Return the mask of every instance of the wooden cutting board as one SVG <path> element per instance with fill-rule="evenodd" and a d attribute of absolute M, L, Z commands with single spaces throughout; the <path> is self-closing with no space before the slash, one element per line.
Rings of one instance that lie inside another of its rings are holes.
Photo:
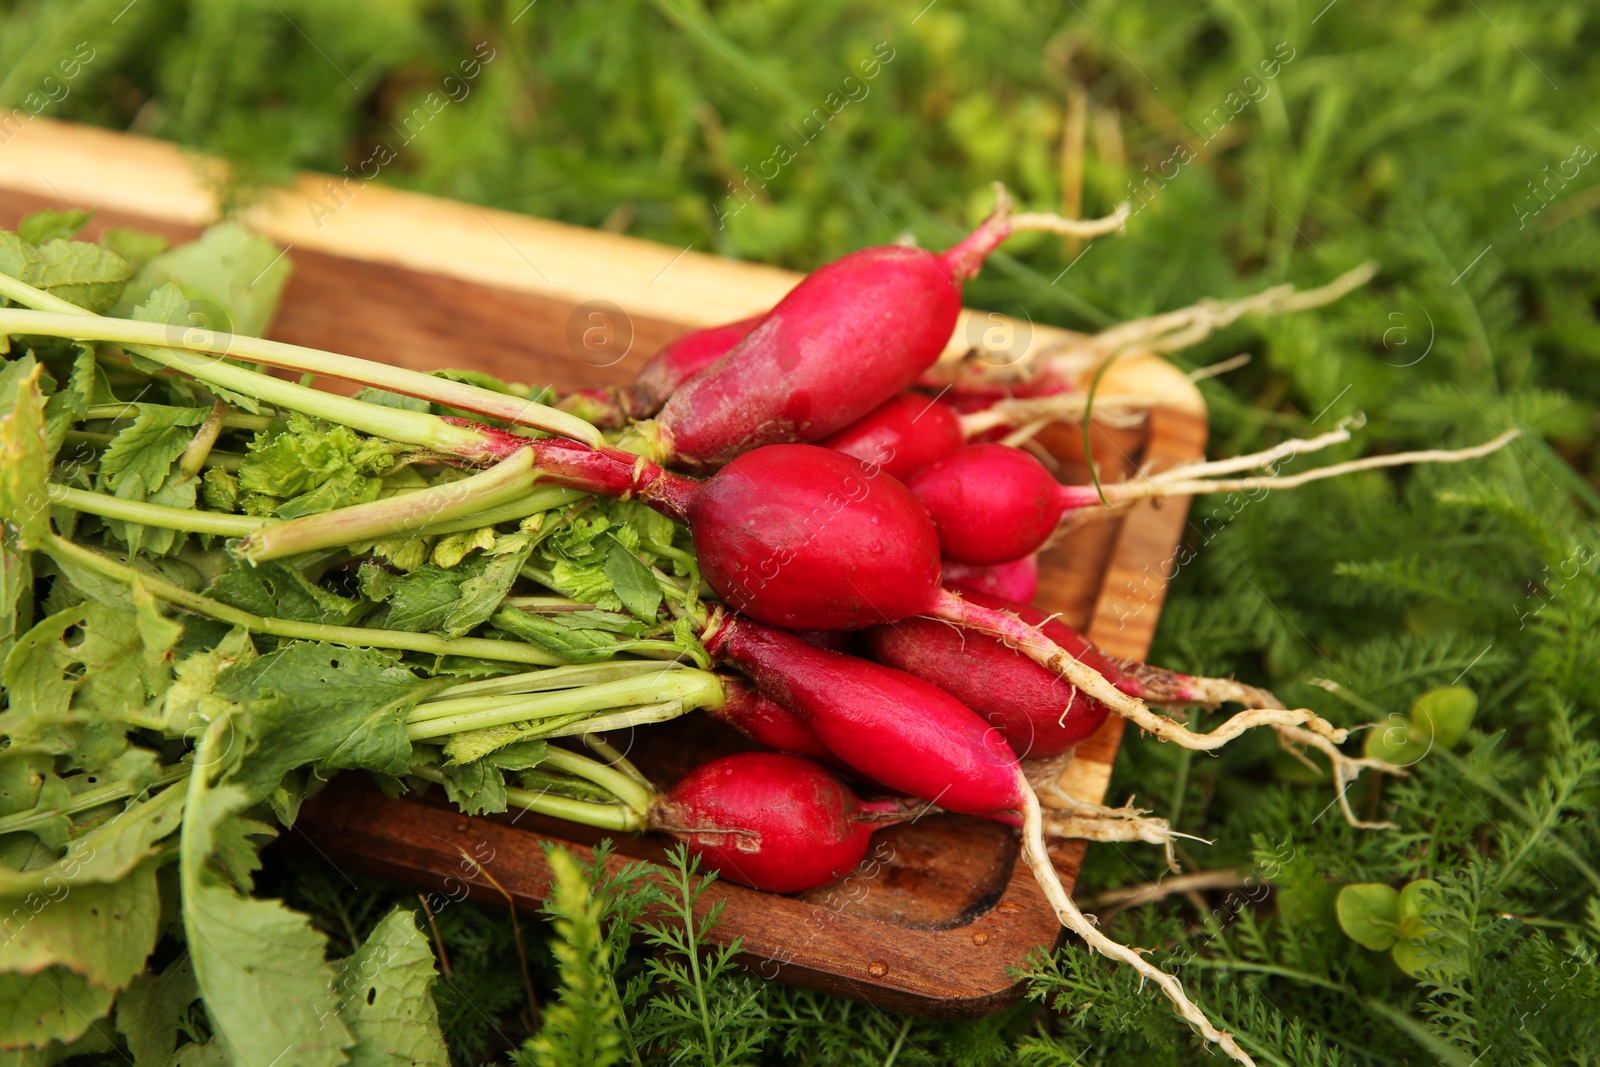
<path fill-rule="evenodd" d="M 470 367 L 516 381 L 566 388 L 627 380 L 660 345 L 690 328 L 741 318 L 767 309 L 800 279 L 798 274 L 625 237 L 325 176 L 306 175 L 244 214 L 243 221 L 284 246 L 295 268 L 269 337 L 420 369 Z M 1014 834 L 1003 827 L 964 816 L 939 815 L 881 832 L 863 867 L 840 883 L 790 898 L 719 884 L 702 901 L 726 903 L 715 938 L 741 938 L 744 959 L 758 974 L 933 1017 L 970 1017 L 996 1010 L 1021 995 L 1013 973 L 1035 946 L 1056 944 L 1061 929 L 1018 855 Z M 430 886 L 435 905 L 470 897 L 493 903 L 505 899 L 463 856 L 481 863 L 521 910 L 536 910 L 550 885 L 539 842 L 558 840 L 583 855 L 599 834 L 537 815 L 466 818 L 432 795 L 387 800 L 359 775 L 341 775 L 311 801 L 286 841 L 336 865 Z M 135 226 L 187 240 L 216 216 L 213 163 L 160 142 L 35 118 L 0 151 L 0 225 L 42 207 L 94 210 L 86 238 L 113 226 Z M 1149 648 L 1187 513 L 1187 498 L 1141 503 L 1116 520 L 1088 524 L 1043 554 L 1038 605 L 1060 613 L 1114 656 L 1142 658 Z M 1205 408 L 1194 386 L 1169 363 L 1148 356 L 1120 362 L 1105 375 L 1099 395 L 1155 404 L 1139 429 L 1092 428 L 1092 451 L 1104 478 L 1117 479 L 1143 464 L 1160 469 L 1202 457 L 1206 434 Z M 749 746 L 742 738 L 701 715 L 610 738 L 663 788 L 700 761 Z M 1077 752 L 1062 781 L 1067 792 L 1086 801 L 1103 801 L 1123 723 L 1115 716 Z M 1010 328 L 1036 346 L 1071 339 L 1064 330 L 985 317 L 960 324 L 945 355 L 961 356 L 979 334 Z M 1043 436 L 1068 482 L 1086 479 L 1081 432 L 1059 428 Z M 1066 842 L 1053 855 L 1069 889 L 1083 857 L 1083 842 Z M 645 836 L 618 842 L 621 857 L 658 858 L 663 842 Z"/>

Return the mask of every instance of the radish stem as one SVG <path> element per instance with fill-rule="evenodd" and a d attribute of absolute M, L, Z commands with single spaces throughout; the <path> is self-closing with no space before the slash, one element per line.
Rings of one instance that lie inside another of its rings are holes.
<path fill-rule="evenodd" d="M 176 349 L 253 361 L 286 370 L 335 378 L 386 390 L 577 440 L 596 448 L 605 444 L 601 431 L 578 417 L 525 399 L 399 367 L 302 346 L 168 323 L 139 321 L 98 316 L 0 272 L 0 295 L 41 311 L 6 309 L 0 313 L 0 333 L 44 335 L 138 346 L 138 355 L 207 380 L 192 367 L 216 364 L 217 360 L 183 360 Z M 228 368 L 261 377 L 254 372 Z"/>
<path fill-rule="evenodd" d="M 407 719 L 407 735 L 412 741 L 427 740 L 445 735 L 544 718 L 648 704 L 677 703 L 682 711 L 705 706 L 719 707 L 724 699 L 721 680 L 709 672 L 691 669 L 669 669 L 646 675 L 594 684 L 577 689 L 508 697 L 471 697 L 439 700 L 414 707 Z"/>
<path fill-rule="evenodd" d="M 608 662 L 555 667 L 455 685 L 434 695 L 431 702 L 469 697 L 502 696 L 577 687 L 659 672 L 672 668 L 659 662 L 626 660 L 617 660 Z"/>
<path fill-rule="evenodd" d="M 1078 936 L 1094 951 L 1130 966 L 1144 978 L 1156 984 L 1172 1003 L 1175 1009 L 1205 1040 L 1216 1043 L 1226 1053 L 1238 1062 L 1254 1067 L 1254 1061 L 1237 1044 L 1230 1033 L 1217 1029 L 1186 994 L 1176 977 L 1149 963 L 1137 952 L 1112 940 L 1101 932 L 1094 920 L 1082 913 L 1065 890 L 1046 849 L 1043 836 L 1043 820 L 1038 798 L 1020 770 L 1018 778 L 1024 802 L 1021 854 L 1062 924 Z"/>
<path fill-rule="evenodd" d="M 76 489 L 56 483 L 49 483 L 46 488 L 51 503 L 80 512 L 131 523 L 173 530 L 230 537 L 244 537 L 272 524 L 274 520 L 228 513 L 192 510 L 123 499 L 105 494 Z"/>
<path fill-rule="evenodd" d="M 237 546 L 237 555 L 253 563 L 270 560 L 335 546 L 385 538 L 401 534 L 413 534 L 425 527 L 473 516 L 477 527 L 479 512 L 510 504 L 526 496 L 534 484 L 534 459 L 531 449 L 522 449 L 484 471 L 455 481 L 358 505 L 285 521 L 249 535 Z"/>
<path fill-rule="evenodd" d="M 228 409 L 226 404 L 218 400 L 180 458 L 178 466 L 180 480 L 187 480 L 200 474 L 224 428 L 223 420 Z"/>
<path fill-rule="evenodd" d="M 605 804 L 590 802 L 508 786 L 505 790 L 506 803 L 528 810 L 600 829 L 628 832 L 635 832 L 645 829 L 645 815 L 623 804 Z M 419 766 L 411 769 L 411 774 L 442 786 L 446 780 L 443 772 L 433 767 Z"/>
<path fill-rule="evenodd" d="M 129 350 L 155 362 L 184 372 L 204 383 L 367 433 L 475 462 L 490 460 L 498 454 L 490 437 L 477 429 L 455 426 L 434 415 L 389 408 L 295 384 L 228 363 L 214 355 L 208 358 L 171 348 L 173 327 L 169 324 L 100 319 L 87 314 L 75 315 L 0 308 L 0 335 L 36 335 L 123 343 Z M 0 284 L 0 295 L 10 295 Z M 212 340 L 209 347 L 223 347 Z"/>
<path fill-rule="evenodd" d="M 70 562 L 130 587 L 137 580 L 156 598 L 192 612 L 254 632 L 284 638 L 317 641 L 355 647 L 387 648 L 436 655 L 458 655 L 504 662 L 554 666 L 563 663 L 558 657 L 534 646 L 519 642 L 477 638 L 443 639 L 430 634 L 308 623 L 255 615 L 192 592 L 51 534 L 41 548 L 54 559 Z"/>

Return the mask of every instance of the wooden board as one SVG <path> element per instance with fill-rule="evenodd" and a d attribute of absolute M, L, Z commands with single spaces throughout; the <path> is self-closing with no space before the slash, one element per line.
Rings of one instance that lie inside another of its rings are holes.
<path fill-rule="evenodd" d="M 513 380 L 569 387 L 626 380 L 659 345 L 687 329 L 750 315 L 770 306 L 800 278 L 792 273 L 454 202 L 308 175 L 250 211 L 244 221 L 285 246 L 295 268 L 270 337 L 418 368 L 472 367 Z M 866 1000 L 882 1007 L 952 1018 L 985 1014 L 1017 999 L 1012 972 L 1035 946 L 1055 944 L 1061 930 L 1018 855 L 1011 831 L 970 817 L 942 815 L 883 831 L 864 866 L 838 885 L 788 898 L 721 884 L 704 901 L 726 903 L 717 938 L 742 937 L 744 957 L 755 973 Z M 357 775 L 343 775 L 310 801 L 286 843 L 321 855 L 330 863 L 431 886 L 437 901 L 504 898 L 461 857 L 479 860 L 521 909 L 536 910 L 550 884 L 539 841 L 555 839 L 583 853 L 600 835 L 535 815 L 467 818 L 430 796 L 388 800 Z M 0 152 L 0 225 L 41 207 L 95 209 L 89 236 L 110 226 L 135 225 L 185 240 L 216 215 L 205 162 L 162 143 L 37 118 Z M 1169 499 L 1075 531 L 1042 555 L 1039 604 L 1061 614 L 1114 656 L 1143 657 L 1151 641 L 1187 512 L 1187 499 Z M 1161 359 L 1123 360 L 1104 377 L 1101 396 L 1138 398 L 1156 405 L 1140 429 L 1093 430 L 1093 453 L 1104 477 L 1116 479 L 1145 464 L 1159 469 L 1202 456 L 1206 432 L 1203 403 L 1188 380 Z M 663 788 L 699 761 L 748 746 L 739 736 L 699 715 L 613 739 Z M 1115 718 L 1080 748 L 1062 783 L 1077 798 L 1102 801 L 1122 728 Z M 1042 438 L 1071 482 L 1086 478 L 1081 433 L 1058 428 Z M 1069 888 L 1083 856 L 1083 842 L 1066 842 L 1053 855 Z M 657 858 L 662 842 L 646 837 L 618 842 L 623 857 Z M 1069 343 L 1067 332 L 1034 325 L 1032 345 Z M 965 319 L 946 353 L 957 357 L 971 347 Z"/>

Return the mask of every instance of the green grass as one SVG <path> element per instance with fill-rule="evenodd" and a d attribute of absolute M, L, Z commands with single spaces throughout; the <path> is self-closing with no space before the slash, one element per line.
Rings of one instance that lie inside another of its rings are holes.
<path fill-rule="evenodd" d="M 1372 286 L 1321 312 L 1236 326 L 1178 359 L 1190 367 L 1249 352 L 1249 366 L 1207 383 L 1214 456 L 1255 449 L 1363 411 L 1362 452 L 1477 442 L 1514 423 L 1528 432 L 1513 450 L 1469 466 L 1364 475 L 1235 508 L 1197 500 L 1189 527 L 1196 558 L 1176 576 L 1152 658 L 1176 668 L 1241 675 L 1350 726 L 1458 679 L 1483 699 L 1472 734 L 1452 752 L 1429 754 L 1406 781 L 1361 781 L 1355 807 L 1399 822 L 1396 832 L 1352 831 L 1261 737 L 1202 758 L 1128 737 L 1112 785 L 1216 844 L 1185 849 L 1188 866 L 1269 877 L 1275 892 L 1259 905 L 1211 892 L 1204 912 L 1180 895 L 1110 919 L 1112 936 L 1151 948 L 1263 1063 L 1600 1063 L 1595 947 L 1600 945 L 1600 736 L 1595 721 L 1600 634 L 1596 473 L 1600 137 L 1600 13 L 1580 2 L 1067 2 L 754 3 L 458 4 L 225 0 L 0 3 L 0 105 L 67 91 L 46 113 L 163 137 L 226 155 L 240 167 L 235 201 L 299 168 L 353 170 L 384 144 L 395 151 L 382 182 L 797 268 L 905 234 L 939 247 L 983 214 L 996 178 L 1032 208 L 1060 204 L 1062 123 L 1072 93 L 1088 96 L 1083 210 L 1102 213 L 1155 173 L 1125 238 L 1101 241 L 1078 263 L 1056 238 L 1016 239 L 971 288 L 968 302 L 1081 329 L 1288 280 L 1315 285 L 1371 257 L 1384 268 Z M 763 1062 L 1186 1064 L 1201 1055 L 1183 1027 L 1127 973 L 1069 947 L 1037 970 L 1036 1002 L 973 1025 L 920 1022 L 710 969 L 697 982 L 618 950 L 622 998 L 640 1035 L 669 1034 L 644 1059 L 700 1064 L 749 1046 Z M 459 1062 L 500 1058 L 524 1037 L 520 971 L 501 916 L 454 906 L 439 916 L 456 975 L 436 996 Z M 1341 934 L 1331 908 L 1339 884 L 1440 881 L 1434 969 L 1418 982 Z M 280 868 L 277 887 L 348 948 L 409 891 Z M 1144 848 L 1093 847 L 1079 898 L 1155 875 L 1159 859 Z M 744 208 L 728 187 L 771 159 L 782 142 L 795 156 Z M 561 985 L 542 930 L 526 930 L 536 987 Z M 849 101 L 809 140 L 795 129 L 833 94 Z M 671 1026 L 673 1006 L 721 1021 L 715 1034 Z M 94 52 L 70 80 L 47 82 L 83 40 Z M 423 122 L 426 114 L 428 92 L 459 96 Z M 1195 157 L 1172 172 L 1180 144 Z"/>

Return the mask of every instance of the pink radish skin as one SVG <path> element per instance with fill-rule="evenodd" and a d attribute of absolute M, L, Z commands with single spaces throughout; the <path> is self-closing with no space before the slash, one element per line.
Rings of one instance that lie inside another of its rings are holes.
<path fill-rule="evenodd" d="M 634 384 L 647 392 L 656 405 L 650 411 L 633 415 L 653 414 L 688 380 L 714 363 L 747 337 L 767 317 L 765 313 L 722 325 L 692 331 L 667 344 L 641 368 Z"/>
<path fill-rule="evenodd" d="M 574 413 L 603 429 L 621 428 L 631 420 L 652 417 L 684 382 L 713 363 L 746 337 L 765 318 L 764 314 L 726 324 L 690 331 L 664 346 L 640 370 L 634 381 L 623 385 L 576 390 L 565 395 L 555 406 Z"/>
<path fill-rule="evenodd" d="M 872 627 L 866 634 L 874 659 L 938 686 L 993 724 L 1020 758 L 1047 758 L 1065 751 L 1095 733 L 1110 712 L 1103 704 L 1080 693 L 1068 682 L 1004 645 L 1000 640 L 981 634 L 964 632 L 939 621 L 913 617 L 890 626 Z"/>
<path fill-rule="evenodd" d="M 970 444 L 920 470 L 908 485 L 934 522 L 944 556 L 968 564 L 989 565 L 1016 560 L 1036 552 L 1049 539 L 1066 510 L 1098 504 L 1099 498 L 1093 487 L 1063 487 L 1037 459 L 1022 450 L 999 444 Z"/>
<path fill-rule="evenodd" d="M 840 451 L 903 481 L 928 464 L 962 447 L 964 440 L 960 420 L 954 411 L 938 401 L 914 392 L 906 392 L 885 403 L 854 424 L 818 442 L 822 446 Z"/>
<path fill-rule="evenodd" d="M 723 687 L 726 699 L 722 707 L 706 710 L 708 714 L 734 728 L 769 749 L 811 759 L 823 764 L 834 765 L 838 758 L 820 741 L 803 720 L 740 678 L 723 676 Z"/>
<path fill-rule="evenodd" d="M 818 440 L 851 425 L 904 390 L 935 363 L 956 328 L 963 282 L 977 273 L 986 258 L 1014 229 L 1009 209 L 997 211 L 960 243 L 942 254 L 895 246 L 868 248 L 835 260 L 808 275 L 773 308 L 764 321 L 732 350 L 676 390 L 654 423 L 653 458 L 701 469 L 718 467 L 749 449 L 771 443 Z"/>
<path fill-rule="evenodd" d="M 992 565 L 974 565 L 946 558 L 942 562 L 944 582 L 948 585 L 967 591 L 977 592 L 1025 604 L 1033 600 L 1037 592 L 1039 580 L 1039 568 L 1037 555 L 1028 555 L 1016 560 Z"/>
<path fill-rule="evenodd" d="M 1022 806 L 1016 756 L 988 723 L 943 690 L 904 672 L 817 648 L 790 633 L 727 615 L 712 623 L 702 641 L 713 655 L 745 672 L 763 692 L 803 720 L 817 738 L 850 767 L 891 788 L 937 803 L 939 807 L 1017 825 Z"/>
<path fill-rule="evenodd" d="M 810 445 L 772 445 L 743 454 L 695 492 L 688 517 L 705 579 L 725 602 L 743 614 L 788 629 L 850 630 L 926 611 L 939 587 L 938 538 L 917 501 L 899 481 L 883 476 L 874 477 L 861 461 L 832 450 Z"/>
<path fill-rule="evenodd" d="M 750 887 L 776 893 L 797 893 L 839 880 L 855 868 L 865 855 L 873 829 L 899 820 L 900 805 L 893 801 L 863 802 L 835 775 L 802 758 L 776 753 L 745 753 L 713 760 L 691 771 L 667 794 L 655 802 L 650 824 L 673 834 L 723 878 Z"/>

